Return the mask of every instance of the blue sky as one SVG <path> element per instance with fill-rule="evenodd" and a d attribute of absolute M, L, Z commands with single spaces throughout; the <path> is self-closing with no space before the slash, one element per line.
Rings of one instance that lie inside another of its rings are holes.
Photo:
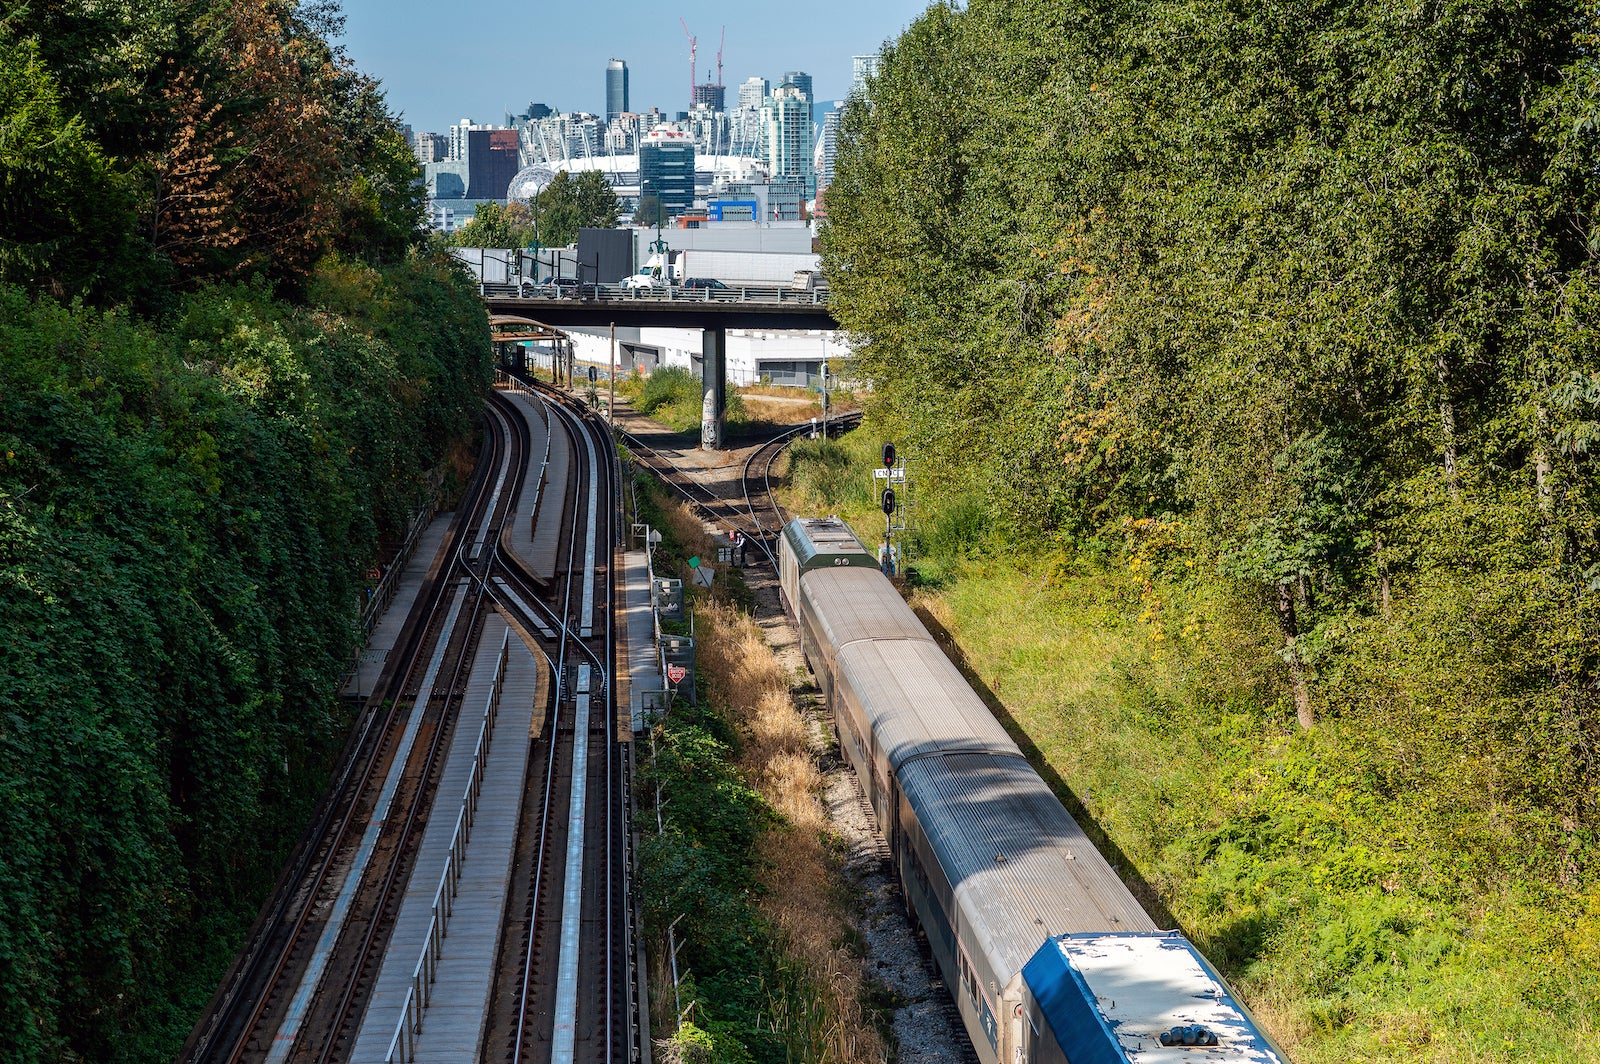
<path fill-rule="evenodd" d="M 359 68 L 383 82 L 391 107 L 417 130 L 439 132 L 465 116 L 481 123 L 500 123 L 508 106 L 519 113 L 533 100 L 561 110 L 604 112 L 604 67 L 613 56 L 629 63 L 631 105 L 638 111 L 655 104 L 665 111 L 687 110 L 689 54 L 680 16 L 699 39 L 697 81 L 715 74 L 719 32 L 726 26 L 723 75 L 731 103 L 738 84 L 751 75 L 775 80 L 787 69 L 812 73 L 817 100 L 841 98 L 849 88 L 852 55 L 875 52 L 883 40 L 896 36 L 927 7 L 927 0 L 798 0 L 781 4 L 759 0 L 677 0 L 673 3 L 593 2 L 586 0 L 341 0 L 347 24 L 342 43 Z"/>

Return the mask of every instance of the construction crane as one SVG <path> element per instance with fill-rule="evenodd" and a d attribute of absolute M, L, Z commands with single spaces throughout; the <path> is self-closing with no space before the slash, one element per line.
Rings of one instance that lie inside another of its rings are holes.
<path fill-rule="evenodd" d="M 717 55 L 717 84 L 719 87 L 723 86 L 723 47 L 725 43 L 725 25 L 722 28 Z"/>
<path fill-rule="evenodd" d="M 690 83 L 691 87 L 691 94 L 688 102 L 689 108 L 693 110 L 696 79 L 697 38 L 690 31 L 684 19 L 680 16 L 680 23 L 690 43 L 691 75 Z"/>

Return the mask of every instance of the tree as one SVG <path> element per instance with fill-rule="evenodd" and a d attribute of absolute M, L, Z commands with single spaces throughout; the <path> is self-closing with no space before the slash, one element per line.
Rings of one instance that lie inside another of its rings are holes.
<path fill-rule="evenodd" d="M 132 267 L 132 184 L 94 142 L 83 119 L 64 115 L 57 86 L 33 41 L 16 42 L 0 30 L 0 280 L 39 288 L 59 298 L 80 295 L 127 280 L 117 274 Z"/>
<path fill-rule="evenodd" d="M 634 213 L 633 224 L 642 227 L 654 227 L 666 221 L 666 215 L 658 196 L 653 193 L 648 193 L 641 196 L 638 206 Z"/>
<path fill-rule="evenodd" d="M 538 232 L 541 245 L 557 247 L 574 244 L 580 228 L 615 228 L 620 210 L 619 201 L 603 175 L 597 171 L 587 171 L 574 178 L 566 171 L 559 171 L 549 185 L 540 192 L 537 199 Z"/>
<path fill-rule="evenodd" d="M 503 206 L 491 201 L 479 205 L 470 221 L 450 234 L 449 241 L 453 246 L 487 248 L 521 248 L 532 246 L 536 235 L 531 212 L 528 203 L 513 201 Z"/>

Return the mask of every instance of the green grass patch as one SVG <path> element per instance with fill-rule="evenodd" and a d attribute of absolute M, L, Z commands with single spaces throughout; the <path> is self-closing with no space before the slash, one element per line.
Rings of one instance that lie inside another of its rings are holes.
<path fill-rule="evenodd" d="M 681 367 L 665 367 L 645 376 L 636 374 L 619 381 L 618 390 L 638 412 L 679 432 L 699 432 L 703 407 L 703 387 L 700 378 L 689 370 Z M 726 396 L 725 427 L 730 431 L 749 427 L 743 402 L 737 391 L 729 390 Z"/>
<path fill-rule="evenodd" d="M 1155 915 L 1182 928 L 1223 971 L 1300 1064 L 1367 1061 L 1600 1062 L 1600 891 L 1548 842 L 1559 836 L 1530 804 L 1470 793 L 1475 768 L 1435 764 L 1402 775 L 1393 748 L 1402 740 L 1369 716 L 1328 714 L 1314 730 L 1298 731 L 1267 618 L 1190 553 L 1170 525 L 1147 524 L 1097 555 L 1003 553 L 980 509 L 937 498 L 922 513 L 925 580 L 914 601 L 953 636 L 970 672 L 1043 774 Z M 795 513 L 839 512 L 858 529 L 873 528 L 869 477 L 879 442 L 863 433 L 861 439 L 797 449 L 791 469 Z"/>

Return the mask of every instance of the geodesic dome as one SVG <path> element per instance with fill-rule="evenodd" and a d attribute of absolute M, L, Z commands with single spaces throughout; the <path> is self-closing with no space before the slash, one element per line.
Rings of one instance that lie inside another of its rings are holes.
<path fill-rule="evenodd" d="M 507 202 L 524 202 L 533 198 L 553 181 L 556 172 L 546 164 L 534 164 L 518 171 L 509 184 L 507 191 Z"/>

